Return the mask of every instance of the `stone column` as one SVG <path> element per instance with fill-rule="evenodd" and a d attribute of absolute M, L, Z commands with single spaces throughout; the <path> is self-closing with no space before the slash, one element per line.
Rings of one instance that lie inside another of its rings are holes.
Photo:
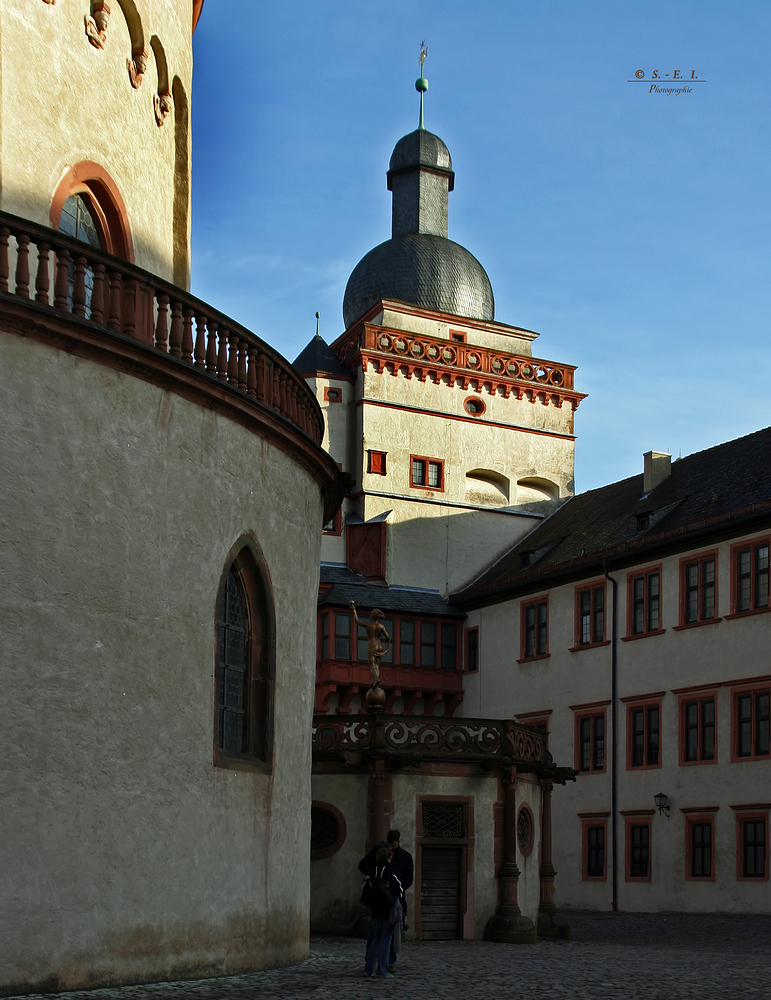
<path fill-rule="evenodd" d="M 506 770 L 504 777 L 504 859 L 499 872 L 499 903 L 495 914 L 491 917 L 486 926 L 484 936 L 486 940 L 491 941 L 511 943 L 533 943 L 536 939 L 536 930 L 531 920 L 522 915 L 518 902 L 518 881 L 521 873 L 516 862 L 517 840 L 516 822 L 517 818 L 516 783 L 516 768 L 512 766 Z"/>
<path fill-rule="evenodd" d="M 541 840 L 540 897 L 538 924 L 538 936 L 569 938 L 570 932 L 567 920 L 557 913 L 553 898 L 556 872 L 552 862 L 552 838 L 551 801 L 553 782 L 547 779 L 542 781 L 542 817 Z"/>

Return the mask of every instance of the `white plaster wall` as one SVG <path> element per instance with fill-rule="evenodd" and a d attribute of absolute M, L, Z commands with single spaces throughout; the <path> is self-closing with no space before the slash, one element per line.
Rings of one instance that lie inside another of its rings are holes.
<path fill-rule="evenodd" d="M 312 800 L 332 804 L 343 814 L 346 824 L 346 838 L 338 851 L 332 857 L 311 861 L 311 930 L 319 932 L 349 934 L 358 918 L 368 915 L 366 909 L 359 904 L 362 880 L 358 865 L 367 852 L 367 800 L 368 778 L 367 774 L 314 774 L 312 780 Z"/>
<path fill-rule="evenodd" d="M 118 0 L 113 1 L 104 50 L 95 49 L 86 36 L 83 17 L 91 11 L 89 2 L 30 3 L 26 0 L 8 0 L 3 4 L 0 55 L 2 62 L 2 143 L 0 155 L 1 209 L 45 225 L 50 225 L 49 210 L 54 192 L 67 170 L 82 160 L 96 161 L 111 175 L 122 195 L 129 217 L 137 264 L 171 280 L 173 276 L 173 222 L 175 142 L 174 111 L 159 129 L 152 104 L 158 89 L 156 62 L 150 46 L 151 35 L 158 35 L 166 51 L 170 83 L 178 75 L 190 103 L 192 72 L 192 0 L 146 0 L 138 5 L 149 55 L 145 77 L 137 91 L 132 87 L 126 65 L 132 49 L 128 28 Z"/>
<path fill-rule="evenodd" d="M 0 366 L 2 554 L 0 558 L 0 660 L 3 670 L 0 843 L 1 984 L 45 983 L 48 989 L 236 971 L 299 959 L 307 950 L 309 895 L 310 723 L 313 699 L 321 498 L 312 477 L 283 452 L 238 425 L 153 385 L 17 336 L 2 333 Z M 212 764 L 216 595 L 230 547 L 248 531 L 262 548 L 272 582 L 277 632 L 273 775 L 216 768 Z"/>
<path fill-rule="evenodd" d="M 665 558 L 662 564 L 662 634 L 618 643 L 618 698 L 662 692 L 661 768 L 626 771 L 626 703 L 619 703 L 619 810 L 651 809 L 655 793 L 663 791 L 673 800 L 670 817 L 654 815 L 652 827 L 652 879 L 650 884 L 624 882 L 624 820 L 619 816 L 619 908 L 643 911 L 661 910 L 771 912 L 768 883 L 737 882 L 735 805 L 768 802 L 771 783 L 771 760 L 731 762 L 731 683 L 769 675 L 768 650 L 771 645 L 771 613 L 726 620 L 730 607 L 730 547 L 740 536 L 718 545 L 718 623 L 674 632 L 679 620 L 679 564 L 684 552 Z M 558 765 L 574 766 L 574 713 L 569 706 L 611 700 L 611 645 L 569 653 L 574 641 L 574 584 L 549 591 L 549 658 L 518 665 L 520 642 L 520 600 L 510 601 L 474 612 L 480 625 L 480 672 L 465 677 L 464 711 L 486 717 L 551 710 L 549 748 Z M 606 811 L 611 809 L 610 756 L 604 773 L 579 775 L 577 782 L 553 789 L 554 858 L 558 906 L 611 908 L 611 855 L 609 850 L 607 883 L 581 881 L 581 820 L 577 814 Z M 718 742 L 716 764 L 679 766 L 678 688 L 701 685 L 721 685 L 717 690 Z M 685 817 L 680 808 L 719 806 L 715 819 L 715 882 L 701 883 L 685 880 Z M 627 575 L 637 569 L 611 571 L 619 583 L 619 634 L 626 635 Z M 612 612 L 611 587 L 607 599 L 608 637 Z M 607 705 L 609 744 L 611 710 Z"/>

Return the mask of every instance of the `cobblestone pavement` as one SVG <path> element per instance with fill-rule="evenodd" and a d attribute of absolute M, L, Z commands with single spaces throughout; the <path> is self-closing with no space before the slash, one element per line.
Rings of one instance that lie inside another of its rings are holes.
<path fill-rule="evenodd" d="M 299 1000 L 325 996 L 349 1000 L 385 996 L 413 1000 L 562 1000 L 566 998 L 584 1000 L 679 1000 L 684 997 L 705 1000 L 771 1000 L 771 917 L 708 915 L 623 915 L 571 913 L 572 941 L 541 941 L 531 946 L 511 946 L 478 942 L 405 943 L 398 965 L 398 974 L 385 981 L 369 980 L 363 976 L 363 941 L 313 937 L 310 958 L 295 966 L 233 977 L 46 995 L 57 1000 Z"/>

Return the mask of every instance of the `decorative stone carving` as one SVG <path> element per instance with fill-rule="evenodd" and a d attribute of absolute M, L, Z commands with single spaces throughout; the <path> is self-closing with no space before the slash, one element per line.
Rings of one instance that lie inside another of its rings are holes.
<path fill-rule="evenodd" d="M 148 54 L 148 50 L 143 47 L 134 49 L 132 55 L 132 59 L 127 59 L 127 67 L 132 87 L 137 90 L 140 87 L 147 68 Z"/>
<path fill-rule="evenodd" d="M 42 1 L 50 5 L 54 5 L 56 2 L 56 0 L 44 0 Z"/>
<path fill-rule="evenodd" d="M 92 7 L 92 15 L 85 15 L 85 28 L 86 34 L 91 44 L 98 49 L 103 49 L 106 41 L 106 31 L 108 26 L 111 9 L 109 5 L 103 0 L 94 0 Z"/>
<path fill-rule="evenodd" d="M 161 127 L 172 110 L 173 106 L 173 102 L 172 95 L 167 92 L 154 95 L 154 104 L 155 116 L 158 127 Z"/>

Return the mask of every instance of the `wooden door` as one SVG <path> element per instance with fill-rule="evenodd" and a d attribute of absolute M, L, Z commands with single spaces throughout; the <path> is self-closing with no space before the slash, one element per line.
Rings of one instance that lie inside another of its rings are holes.
<path fill-rule="evenodd" d="M 422 939 L 427 940 L 455 940 L 460 938 L 461 870 L 461 847 L 421 846 L 421 911 Z"/>

